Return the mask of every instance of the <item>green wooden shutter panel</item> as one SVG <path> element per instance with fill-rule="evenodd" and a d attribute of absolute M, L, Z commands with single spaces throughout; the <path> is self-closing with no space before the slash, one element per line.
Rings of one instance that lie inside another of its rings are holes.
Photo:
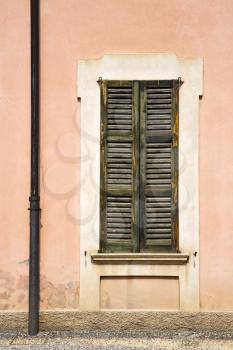
<path fill-rule="evenodd" d="M 102 185 L 101 208 L 102 212 L 101 233 L 101 251 L 107 251 L 111 252 L 118 251 L 135 251 L 136 237 L 136 195 L 136 154 L 138 146 L 136 145 L 135 130 L 137 114 L 134 102 L 135 98 L 138 100 L 137 92 L 132 82 L 118 82 L 104 81 L 101 86 L 102 94 L 102 122 L 101 148 L 103 160 L 101 170 Z"/>
<path fill-rule="evenodd" d="M 103 81 L 101 87 L 101 237 L 100 250 L 108 252 L 127 251 L 171 251 L 176 249 L 178 245 L 177 233 L 178 229 L 178 174 L 177 170 L 178 162 L 177 156 L 178 138 L 178 80 L 171 81 Z"/>
<path fill-rule="evenodd" d="M 174 192 L 177 188 L 175 176 L 175 172 L 177 172 L 177 163 L 175 159 L 174 134 L 174 124 L 176 117 L 176 106 L 177 102 L 176 98 L 177 90 L 175 81 L 159 81 L 157 82 L 144 82 L 142 87 L 141 108 L 141 121 L 142 125 L 141 138 L 142 142 L 141 159 L 141 181 L 142 185 L 141 194 L 141 206 L 140 210 L 143 211 L 141 224 L 143 233 L 141 248 L 145 251 L 154 251 L 158 250 L 167 251 L 176 249 L 176 230 L 174 224 L 174 218 L 177 214 L 177 203 L 174 203 Z"/>

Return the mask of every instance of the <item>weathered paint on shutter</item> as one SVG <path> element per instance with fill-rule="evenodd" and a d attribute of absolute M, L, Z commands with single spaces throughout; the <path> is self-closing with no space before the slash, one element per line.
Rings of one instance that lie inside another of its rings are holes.
<path fill-rule="evenodd" d="M 148 252 L 157 251 L 175 251 L 178 247 L 178 154 L 177 150 L 178 144 L 178 91 L 179 85 L 178 80 L 173 80 L 169 81 L 149 81 L 141 82 L 140 89 L 140 122 L 141 126 L 140 131 L 140 250 Z"/>
<path fill-rule="evenodd" d="M 138 158 L 139 140 L 138 136 L 139 120 L 139 83 L 130 81 L 102 81 L 101 84 L 101 188 L 100 208 L 101 212 L 100 223 L 101 234 L 100 251 L 103 252 L 134 252 L 138 251 L 139 244 L 139 240 L 137 232 L 139 216 L 138 213 L 138 185 L 139 175 Z"/>

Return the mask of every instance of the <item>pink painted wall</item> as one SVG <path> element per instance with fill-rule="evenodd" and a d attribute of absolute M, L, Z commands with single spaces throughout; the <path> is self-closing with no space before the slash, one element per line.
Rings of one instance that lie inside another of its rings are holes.
<path fill-rule="evenodd" d="M 232 150 L 233 114 L 232 96 L 233 92 L 233 25 L 233 0 L 41 0 L 41 131 L 41 171 L 42 177 L 41 196 L 42 218 L 41 245 L 41 287 L 42 309 L 78 308 L 79 272 L 79 208 L 78 199 L 80 162 L 79 157 L 79 115 L 77 111 L 76 88 L 76 78 L 77 58 L 98 58 L 105 53 L 144 52 L 170 52 L 185 57 L 204 57 L 204 96 L 200 105 L 200 251 L 201 266 L 200 281 L 201 306 L 203 310 L 233 310 L 233 220 L 232 216 L 233 198 L 233 154 Z M 30 119 L 29 0 L 14 1 L 0 0 L 0 41 L 1 45 L 0 66 L 0 156 L 1 162 L 0 201 L 0 309 L 27 309 L 28 241 L 28 219 Z"/>

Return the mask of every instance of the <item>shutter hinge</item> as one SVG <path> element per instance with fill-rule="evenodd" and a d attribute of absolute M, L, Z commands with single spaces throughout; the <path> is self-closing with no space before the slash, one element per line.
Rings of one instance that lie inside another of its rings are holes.
<path fill-rule="evenodd" d="M 101 85 L 103 81 L 101 76 L 100 78 L 99 76 L 99 80 L 98 78 L 97 82 L 100 86 Z"/>
<path fill-rule="evenodd" d="M 183 82 L 181 77 L 178 77 L 178 85 L 179 89 L 181 86 L 184 82 L 184 80 Z"/>
<path fill-rule="evenodd" d="M 178 145 L 178 135 L 176 133 L 176 129 L 173 134 L 172 141 L 172 147 L 177 147 Z"/>

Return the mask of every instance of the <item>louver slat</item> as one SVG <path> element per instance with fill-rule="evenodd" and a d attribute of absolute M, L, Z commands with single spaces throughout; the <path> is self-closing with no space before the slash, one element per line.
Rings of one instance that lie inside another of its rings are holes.
<path fill-rule="evenodd" d="M 132 133 L 132 86 L 118 87 L 120 88 L 108 86 L 107 91 L 107 120 L 108 118 L 107 124 L 108 132 L 115 133 L 119 132 L 121 134 Z"/>
<path fill-rule="evenodd" d="M 176 227 L 177 197 L 176 168 L 176 147 L 174 147 L 174 132 L 176 128 L 176 111 L 177 105 L 176 90 L 174 86 L 176 82 L 172 81 L 162 81 L 164 82 L 144 83 L 141 112 L 143 116 L 141 121 L 144 125 L 141 136 L 144 153 L 141 161 L 144 187 L 141 191 L 141 197 L 143 200 L 143 211 L 144 215 L 140 215 L 143 228 L 143 247 L 144 251 L 159 250 L 166 250 L 170 251 L 175 248 L 175 242 L 176 236 L 175 231 Z"/>
<path fill-rule="evenodd" d="M 135 193 L 136 165 L 134 161 L 136 154 L 136 143 L 134 135 L 135 118 L 137 117 L 134 105 L 134 98 L 138 98 L 136 90 L 132 82 L 119 82 L 103 81 L 101 88 L 101 104 L 102 108 L 101 133 L 101 211 L 101 251 L 109 252 L 126 251 L 135 251 L 136 236 L 135 219 Z"/>

